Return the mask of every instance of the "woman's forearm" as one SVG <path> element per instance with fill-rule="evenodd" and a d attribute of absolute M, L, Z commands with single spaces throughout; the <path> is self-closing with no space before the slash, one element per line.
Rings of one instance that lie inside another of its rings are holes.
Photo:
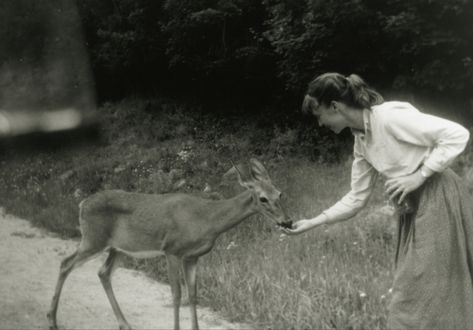
<path fill-rule="evenodd" d="M 286 234 L 293 235 L 300 234 L 318 226 L 332 224 L 341 221 L 349 219 L 351 216 L 342 215 L 333 217 L 328 216 L 323 212 L 314 218 L 310 219 L 304 219 L 297 221 L 293 223 L 292 228 L 284 228 L 280 229 Z"/>
<path fill-rule="evenodd" d="M 329 225 L 337 223 L 343 221 L 347 220 L 353 216 L 344 216 L 328 217 L 325 213 L 321 213 L 321 214 L 311 220 L 311 228 L 316 227 L 322 225 Z"/>

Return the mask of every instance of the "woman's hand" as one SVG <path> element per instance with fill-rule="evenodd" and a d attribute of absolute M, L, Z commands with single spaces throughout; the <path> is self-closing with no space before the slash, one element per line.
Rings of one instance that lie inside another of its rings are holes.
<path fill-rule="evenodd" d="M 327 224 L 328 220 L 327 216 L 323 213 L 312 219 L 303 219 L 293 223 L 291 228 L 281 228 L 281 229 L 285 234 L 290 235 L 295 235 L 300 234 L 310 229 L 318 226 L 323 224 Z"/>
<path fill-rule="evenodd" d="M 284 228 L 282 227 L 281 229 L 285 234 L 290 235 L 295 235 L 300 234 L 310 229 L 314 226 L 313 221 L 310 219 L 303 219 L 298 221 L 297 221 L 292 224 L 292 228 Z"/>
<path fill-rule="evenodd" d="M 401 203 L 409 193 L 415 190 L 421 186 L 425 182 L 426 178 L 421 175 L 420 171 L 417 171 L 412 174 L 400 177 L 389 179 L 385 182 L 386 192 L 391 200 L 395 200 L 394 198 L 400 195 L 399 200 L 398 198 L 397 203 Z"/>

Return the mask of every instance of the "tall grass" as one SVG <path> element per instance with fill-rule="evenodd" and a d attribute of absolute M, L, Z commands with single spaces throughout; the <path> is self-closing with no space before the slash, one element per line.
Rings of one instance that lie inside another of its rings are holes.
<path fill-rule="evenodd" d="M 78 236 L 77 204 L 84 197 L 98 190 L 114 188 L 151 193 L 177 191 L 202 194 L 203 187 L 211 187 L 215 198 L 234 196 L 242 189 L 236 182 L 229 186 L 220 186 L 221 175 L 235 162 L 256 156 L 265 164 L 273 181 L 284 193 L 284 204 L 292 219 L 313 217 L 336 201 L 349 189 L 350 159 L 337 164 L 327 164 L 308 159 L 305 154 L 307 145 L 300 138 L 306 136 L 291 129 L 258 125 L 258 119 L 220 118 L 195 111 L 184 111 L 182 106 L 160 100 L 147 101 L 132 99 L 116 104 L 105 104 L 100 110 L 104 119 L 103 140 L 96 145 L 73 150 L 65 150 L 31 155 L 20 155 L 10 152 L 0 163 L 2 174 L 0 178 L 0 203 L 12 212 L 30 219 L 33 223 L 68 237 Z M 280 237 L 280 233 L 269 220 L 255 216 L 221 236 L 213 250 L 199 261 L 199 295 L 201 303 L 222 312 L 230 319 L 269 329 L 315 329 L 338 328 L 363 329 L 384 328 L 391 284 L 395 223 L 383 210 L 384 203 L 381 184 L 376 189 L 369 206 L 352 220 L 325 228 L 318 228 L 296 237 Z M 138 268 L 161 280 L 166 280 L 165 264 L 162 259 L 139 261 L 127 259 L 125 264 Z M 460 159 L 460 170 L 471 167 L 470 153 Z"/>
<path fill-rule="evenodd" d="M 280 232 L 264 219 L 251 219 L 223 236 L 212 253 L 203 258 L 200 270 L 200 292 L 206 304 L 217 306 L 238 321 L 248 321 L 260 328 L 282 329 L 371 328 L 385 328 L 386 305 L 389 300 L 388 292 L 391 280 L 393 245 L 393 232 L 389 217 L 377 210 L 376 204 L 351 222 L 317 229 L 297 237 L 280 237 Z M 346 188 L 346 165 L 332 167 L 320 166 L 297 162 L 279 171 L 287 174 L 285 179 L 273 178 L 291 185 L 283 185 L 283 190 L 289 195 L 287 203 L 296 218 L 314 216 L 342 194 Z"/>

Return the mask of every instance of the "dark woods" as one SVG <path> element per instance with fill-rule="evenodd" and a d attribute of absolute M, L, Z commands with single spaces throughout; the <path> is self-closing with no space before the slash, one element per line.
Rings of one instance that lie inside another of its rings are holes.
<path fill-rule="evenodd" d="M 278 74 L 276 53 L 271 44 L 265 36 L 269 17 L 268 6 L 258 1 L 210 1 L 180 0 L 164 1 L 136 0 L 120 0 L 116 1 L 80 1 L 80 13 L 84 20 L 87 41 L 92 52 L 92 60 L 100 93 L 109 97 L 121 96 L 125 93 L 156 92 L 170 94 L 174 96 L 196 98 L 205 103 L 216 101 L 217 103 L 262 104 L 267 102 L 276 95 L 281 95 L 283 89 Z"/>
<path fill-rule="evenodd" d="M 422 95 L 461 103 L 468 101 L 473 85 L 473 2 L 469 0 L 419 0 L 413 1 L 391 0 L 384 1 L 364 0 L 323 1 L 319 0 L 176 0 L 161 1 L 139 0 L 109 0 L 105 1 L 83 0 L 78 2 L 100 95 L 119 96 L 129 92 L 162 91 L 197 97 L 210 101 L 217 99 L 246 104 L 266 104 L 272 101 L 290 100 L 298 103 L 307 83 L 314 75 L 327 71 L 337 71 L 348 74 L 356 71 L 379 89 L 406 95 Z"/>
<path fill-rule="evenodd" d="M 471 92 L 473 84 L 473 0 L 388 0 L 384 1 L 366 0 L 323 1 L 319 0 L 108 0 L 54 1 L 48 0 L 20 1 L 2 1 L 2 40 L 7 40 L 10 47 L 2 47 L 1 59 L 4 66 L 9 52 L 20 51 L 27 39 L 28 49 L 45 47 L 46 40 L 35 38 L 46 27 L 40 23 L 48 8 L 54 11 L 63 31 L 76 29 L 77 13 L 66 6 L 77 8 L 84 35 L 98 94 L 99 100 L 116 99 L 132 94 L 166 95 L 198 101 L 204 104 L 237 104 L 243 107 L 259 108 L 263 105 L 276 109 L 278 105 L 300 106 L 301 97 L 309 80 L 315 75 L 327 71 L 358 73 L 388 96 L 402 96 L 406 98 L 424 98 L 433 102 L 445 102 L 464 118 L 471 109 Z M 13 31 L 7 27 L 12 21 L 18 24 L 24 23 L 27 28 Z M 70 49 L 71 39 L 64 47 Z"/>

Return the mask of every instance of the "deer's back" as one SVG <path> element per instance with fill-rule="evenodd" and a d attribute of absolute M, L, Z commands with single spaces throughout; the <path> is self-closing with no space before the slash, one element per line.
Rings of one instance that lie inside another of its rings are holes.
<path fill-rule="evenodd" d="M 151 194 L 128 192 L 121 190 L 105 190 L 90 196 L 81 202 L 80 207 L 82 215 L 89 215 L 93 214 L 98 215 L 123 216 L 130 215 L 137 219 L 142 218 L 156 217 L 163 218 L 180 218 L 192 215 L 198 217 L 205 217 L 205 213 L 212 203 L 216 202 L 188 194 L 179 193 L 157 194 Z"/>
<path fill-rule="evenodd" d="M 198 197 L 186 194 L 152 194 L 134 193 L 117 190 L 106 190 L 90 196 L 80 204 L 80 220 L 82 235 L 90 237 L 100 235 L 97 240 L 107 241 L 109 245 L 125 251 L 165 250 L 167 246 L 173 249 L 177 249 L 173 244 L 178 241 L 187 244 L 197 236 L 206 234 L 202 231 L 199 235 L 197 231 L 202 230 L 205 226 L 195 226 L 195 223 L 206 219 L 207 204 L 212 202 Z"/>

